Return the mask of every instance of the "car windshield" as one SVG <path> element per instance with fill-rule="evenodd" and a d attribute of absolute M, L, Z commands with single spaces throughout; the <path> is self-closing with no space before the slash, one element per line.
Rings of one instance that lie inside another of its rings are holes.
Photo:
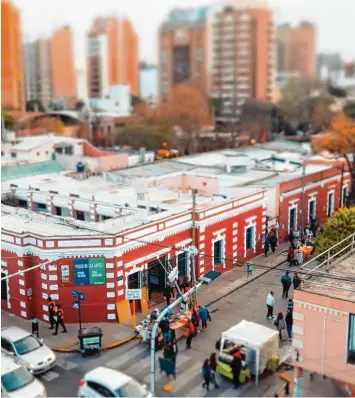
<path fill-rule="evenodd" d="M 33 351 L 41 347 L 40 343 L 36 338 L 32 336 L 28 336 L 23 339 L 19 340 L 14 343 L 16 350 L 19 355 L 23 355 Z"/>
<path fill-rule="evenodd" d="M 116 395 L 119 397 L 125 398 L 132 397 L 138 397 L 136 398 L 142 397 L 146 397 L 147 395 L 147 390 L 141 385 L 137 382 L 133 380 L 131 380 L 119 388 L 115 390 Z"/>
<path fill-rule="evenodd" d="M 24 367 L 20 367 L 15 370 L 6 374 L 2 375 L 1 378 L 2 387 L 8 392 L 13 392 L 24 387 L 29 384 L 34 380 L 34 378 L 30 372 L 25 368 Z"/>

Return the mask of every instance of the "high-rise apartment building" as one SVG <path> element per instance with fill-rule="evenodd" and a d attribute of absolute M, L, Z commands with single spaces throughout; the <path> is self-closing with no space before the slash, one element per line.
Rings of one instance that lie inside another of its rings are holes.
<path fill-rule="evenodd" d="M 74 61 L 73 38 L 72 32 L 69 26 L 64 26 L 54 32 L 49 42 L 51 69 L 52 93 L 53 99 L 64 97 L 69 97 L 73 98 L 77 97 L 75 68 Z"/>
<path fill-rule="evenodd" d="M 76 81 L 73 52 L 72 33 L 70 27 L 64 27 L 54 32 L 50 38 L 42 38 L 30 43 L 25 43 L 24 48 L 24 69 L 25 83 L 26 101 L 33 100 L 37 100 L 41 102 L 44 107 L 48 107 L 53 101 L 59 98 L 76 98 Z"/>
<path fill-rule="evenodd" d="M 209 10 L 206 6 L 201 8 L 173 9 L 161 25 L 159 31 L 159 94 L 160 100 L 164 100 L 175 84 L 190 80 L 198 80 L 207 91 L 207 19 Z"/>
<path fill-rule="evenodd" d="M 275 38 L 272 9 L 265 1 L 255 0 L 230 1 L 230 5 L 225 5 L 215 9 L 210 14 L 208 24 L 208 47 L 209 51 L 208 62 L 209 87 L 210 95 L 221 102 L 218 117 L 221 122 L 237 122 L 243 105 L 247 99 L 262 101 L 271 101 L 275 78 L 274 74 L 275 50 L 274 42 Z"/>
<path fill-rule="evenodd" d="M 283 73 L 297 73 L 302 78 L 310 78 L 316 75 L 316 27 L 312 24 L 308 22 L 302 22 L 299 26 L 293 27 L 287 24 L 279 26 L 277 33 L 277 71 Z"/>
<path fill-rule="evenodd" d="M 8 0 L 2 0 L 1 3 L 1 98 L 2 109 L 15 110 L 24 110 L 24 93 L 22 55 L 22 45 L 20 11 Z"/>
<path fill-rule="evenodd" d="M 87 36 L 87 65 L 88 87 L 88 94 L 89 98 L 103 98 L 109 94 L 109 87 L 116 85 L 128 85 L 132 95 L 138 95 L 139 91 L 139 70 L 138 37 L 131 22 L 127 18 L 109 17 L 107 18 L 96 18 Z"/>

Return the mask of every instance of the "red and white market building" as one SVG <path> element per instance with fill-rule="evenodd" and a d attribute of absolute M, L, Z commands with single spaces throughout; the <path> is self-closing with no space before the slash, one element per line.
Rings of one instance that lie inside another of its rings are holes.
<path fill-rule="evenodd" d="M 47 299 L 49 295 L 64 307 L 65 322 L 77 322 L 77 312 L 72 307 L 73 302 L 72 289 L 78 290 L 86 296 L 81 306 L 83 322 L 121 321 L 117 304 L 125 299 L 125 288 L 145 288 L 151 306 L 159 302 L 166 282 L 165 272 L 160 262 L 168 263 L 179 268 L 179 276 L 191 278 L 191 257 L 188 248 L 194 243 L 198 251 L 196 266 L 197 278 L 212 270 L 224 272 L 249 258 L 262 252 L 262 234 L 265 223 L 267 198 L 265 189 L 243 188 L 231 199 L 197 195 L 195 214 L 196 242 L 192 242 L 193 211 L 191 195 L 173 192 L 163 188 L 137 188 L 110 182 L 98 176 L 80 180 L 77 175 L 58 174 L 20 179 L 2 187 L 2 251 L 1 276 L 16 275 L 2 281 L 2 309 L 27 319 L 35 317 L 45 321 L 49 321 Z M 39 268 L 28 270 L 41 263 Z"/>

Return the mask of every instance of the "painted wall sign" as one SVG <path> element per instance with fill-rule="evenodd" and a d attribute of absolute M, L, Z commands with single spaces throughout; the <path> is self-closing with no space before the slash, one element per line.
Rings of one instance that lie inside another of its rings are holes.
<path fill-rule="evenodd" d="M 106 283 L 105 264 L 105 258 L 91 258 L 89 259 L 76 259 L 73 261 L 74 279 L 74 283 L 76 286 L 95 285 L 102 285 Z"/>

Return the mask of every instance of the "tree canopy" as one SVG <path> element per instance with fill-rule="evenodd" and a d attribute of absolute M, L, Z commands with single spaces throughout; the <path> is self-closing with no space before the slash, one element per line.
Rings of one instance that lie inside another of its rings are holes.
<path fill-rule="evenodd" d="M 355 232 L 355 207 L 351 207 L 349 208 L 342 208 L 337 211 L 326 223 L 321 234 L 317 236 L 316 241 L 316 248 L 318 254 L 322 253 L 333 246 L 338 242 L 340 242 Z M 349 242 L 345 241 L 345 243 L 338 246 L 336 251 L 338 251 L 342 248 L 347 246 L 351 242 L 349 239 Z M 333 254 L 335 254 L 335 248 Z"/>
<path fill-rule="evenodd" d="M 325 133 L 313 138 L 312 143 L 313 150 L 316 152 L 327 152 L 334 155 L 336 157 L 344 158 L 347 163 L 348 171 L 350 172 L 352 180 L 352 191 L 349 198 L 353 201 L 355 193 L 355 121 L 349 118 L 344 114 L 339 114 L 334 118 L 329 130 Z"/>
<path fill-rule="evenodd" d="M 315 131 L 320 131 L 324 128 L 328 127 L 332 118 L 332 113 L 330 106 L 333 101 L 332 97 L 329 95 L 327 83 L 317 79 L 302 79 L 291 79 L 282 91 L 282 97 L 280 103 L 281 112 L 294 128 L 305 125 L 311 125 Z"/>

